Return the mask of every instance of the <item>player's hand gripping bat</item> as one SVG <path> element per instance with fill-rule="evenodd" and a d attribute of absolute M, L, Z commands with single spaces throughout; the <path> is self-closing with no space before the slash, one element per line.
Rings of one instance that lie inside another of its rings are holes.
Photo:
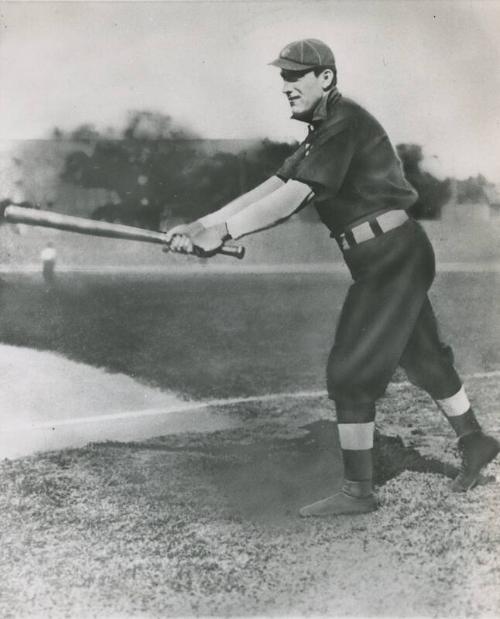
<path fill-rule="evenodd" d="M 49 211 L 26 208 L 11 205 L 6 208 L 4 215 L 5 220 L 11 223 L 20 223 L 51 228 L 96 236 L 129 240 L 134 240 L 152 243 L 160 244 L 168 248 L 164 232 L 147 230 L 142 228 L 72 216 Z M 245 254 L 245 248 L 241 246 L 223 245 L 215 252 L 242 260 Z M 193 253 L 200 257 L 208 256 L 203 251 L 195 246 Z"/>

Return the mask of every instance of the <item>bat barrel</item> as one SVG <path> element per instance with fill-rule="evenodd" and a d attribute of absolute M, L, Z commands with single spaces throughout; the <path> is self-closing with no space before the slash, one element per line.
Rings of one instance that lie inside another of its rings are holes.
<path fill-rule="evenodd" d="M 11 205 L 6 208 L 4 216 L 6 221 L 13 223 L 21 223 L 86 234 L 105 237 L 156 243 L 165 243 L 165 235 L 161 232 L 152 231 L 136 227 L 94 220 L 46 211 L 15 206 Z"/>

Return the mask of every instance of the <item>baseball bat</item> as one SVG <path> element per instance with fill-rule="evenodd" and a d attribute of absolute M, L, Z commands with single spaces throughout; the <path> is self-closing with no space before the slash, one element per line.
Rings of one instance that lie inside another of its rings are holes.
<path fill-rule="evenodd" d="M 118 224 L 100 221 L 53 212 L 10 205 L 5 210 L 4 216 L 5 220 L 11 223 L 20 223 L 97 236 L 161 244 L 168 247 L 164 232 L 154 231 L 122 224 Z M 245 254 L 245 248 L 241 246 L 224 245 L 215 252 L 239 259 L 243 258 Z M 194 254 L 203 257 L 205 252 L 196 247 Z"/>

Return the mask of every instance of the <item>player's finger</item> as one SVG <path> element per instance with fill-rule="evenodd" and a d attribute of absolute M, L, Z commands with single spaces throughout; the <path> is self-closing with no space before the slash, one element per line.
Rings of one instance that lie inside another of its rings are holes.
<path fill-rule="evenodd" d="M 180 226 L 176 226 L 165 233 L 165 236 L 166 242 L 171 243 L 174 238 L 180 234 L 181 234 Z"/>
<path fill-rule="evenodd" d="M 172 238 L 171 242 L 170 243 L 170 247 L 172 251 L 178 251 L 176 252 L 182 251 L 184 237 L 181 235 L 175 234 Z"/>
<path fill-rule="evenodd" d="M 192 249 L 192 244 L 189 238 L 190 237 L 183 236 L 182 238 L 181 236 L 180 248 L 183 253 L 190 253 L 191 247 Z"/>
<path fill-rule="evenodd" d="M 191 240 L 188 236 L 182 235 L 175 235 L 170 245 L 172 250 L 173 251 L 181 253 L 192 253 L 193 249 L 193 245 Z"/>

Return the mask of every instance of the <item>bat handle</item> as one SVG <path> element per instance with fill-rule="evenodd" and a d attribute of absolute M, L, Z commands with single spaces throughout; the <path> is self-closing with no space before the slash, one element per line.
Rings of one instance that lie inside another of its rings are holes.
<path fill-rule="evenodd" d="M 218 253 L 239 259 L 243 259 L 245 255 L 245 247 L 241 246 L 226 245 L 222 245 L 222 246 L 217 253 Z"/>
<path fill-rule="evenodd" d="M 216 250 L 212 252 L 206 252 L 199 247 L 195 246 L 193 248 L 192 253 L 198 257 L 203 258 L 208 258 L 213 256 L 219 254 L 225 255 L 239 259 L 243 259 L 245 255 L 245 247 L 241 246 L 227 245 L 223 245 Z"/>

